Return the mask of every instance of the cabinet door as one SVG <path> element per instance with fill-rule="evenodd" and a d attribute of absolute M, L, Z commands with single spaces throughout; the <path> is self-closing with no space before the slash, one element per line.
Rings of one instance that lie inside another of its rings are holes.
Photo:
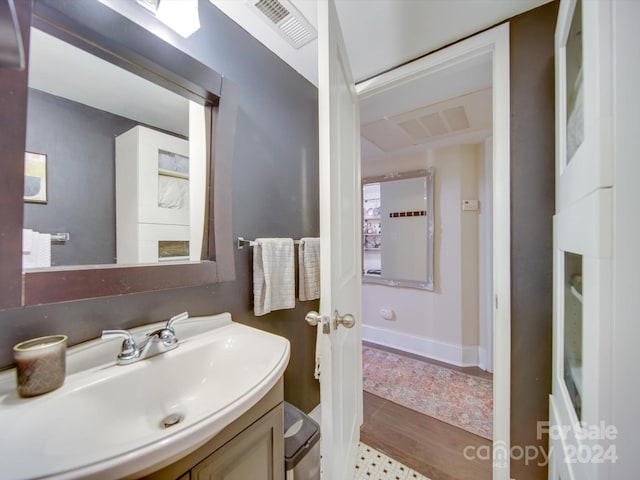
<path fill-rule="evenodd" d="M 611 26 L 611 18 L 615 2 L 611 0 L 562 0 L 560 7 L 555 41 L 556 93 L 556 207 L 561 210 L 573 204 L 597 189 L 611 187 L 613 183 L 613 156 L 610 151 L 612 139 L 612 73 L 614 66 Z"/>
<path fill-rule="evenodd" d="M 267 414 L 259 420 L 227 443 L 192 469 L 190 477 L 194 480 L 280 480 L 284 478 L 284 451 L 283 410 L 281 405 Z"/>
<path fill-rule="evenodd" d="M 611 142 L 612 59 L 616 56 L 612 49 L 611 16 L 615 9 L 613 0 L 561 0 L 556 35 L 556 154 L 557 172 L 554 229 L 553 391 L 551 399 L 551 427 L 550 442 L 553 449 L 551 471 L 566 480 L 614 478 L 605 473 L 615 452 L 604 439 L 602 425 L 612 417 L 608 407 L 611 396 L 611 336 L 612 332 L 614 192 L 612 178 L 614 153 Z"/>

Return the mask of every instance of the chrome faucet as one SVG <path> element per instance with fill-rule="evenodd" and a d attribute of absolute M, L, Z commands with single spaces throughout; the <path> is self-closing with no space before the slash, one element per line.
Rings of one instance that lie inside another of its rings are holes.
<path fill-rule="evenodd" d="M 179 344 L 173 327 L 176 322 L 189 318 L 188 312 L 184 312 L 170 318 L 165 326 L 148 333 L 138 346 L 132 334 L 126 330 L 104 330 L 102 333 L 102 339 L 114 336 L 119 336 L 124 337 L 120 353 L 118 354 L 116 363 L 120 365 L 127 365 L 171 350 L 177 348 Z"/>

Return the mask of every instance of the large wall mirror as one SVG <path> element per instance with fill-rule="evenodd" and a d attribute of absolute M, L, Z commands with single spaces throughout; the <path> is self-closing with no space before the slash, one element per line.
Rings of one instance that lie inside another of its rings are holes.
<path fill-rule="evenodd" d="M 197 103 L 32 26 L 30 42 L 26 149 L 28 153 L 25 165 L 24 244 L 30 246 L 23 250 L 23 269 L 106 264 L 133 264 L 203 259 L 202 245 L 207 167 L 206 163 L 205 108 Z M 190 211 L 199 212 L 191 222 Z"/>
<path fill-rule="evenodd" d="M 433 218 L 433 167 L 428 169 L 405 173 L 396 173 L 378 177 L 367 178 L 363 180 L 363 282 L 373 283 L 430 290 L 434 290 L 433 271 L 434 223 Z"/>
<path fill-rule="evenodd" d="M 29 305 L 197 285 L 234 278 L 230 223 L 229 186 L 237 94 L 231 84 L 224 85 L 220 75 L 98 1 L 64 2 L 37 0 L 34 4 L 30 36 L 22 255 L 23 275 L 23 305 Z"/>

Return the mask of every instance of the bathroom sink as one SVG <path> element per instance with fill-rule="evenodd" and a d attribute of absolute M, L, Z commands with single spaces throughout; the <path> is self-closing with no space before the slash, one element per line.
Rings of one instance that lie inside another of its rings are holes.
<path fill-rule="evenodd" d="M 124 478 L 149 473 L 157 467 L 168 465 L 195 450 L 252 407 L 275 385 L 284 372 L 289 359 L 289 342 L 284 338 L 233 322 L 227 313 L 213 316 L 191 318 L 175 325 L 180 345 L 175 350 L 125 366 L 114 364 L 122 340 L 97 340 L 69 349 L 67 355 L 67 378 L 61 388 L 45 395 L 24 399 L 15 392 L 15 369 L 0 374 L 0 449 L 3 459 L 0 463 L 0 477 L 5 480 L 23 478 Z M 159 323 L 131 330 L 136 337 L 165 324 Z"/>

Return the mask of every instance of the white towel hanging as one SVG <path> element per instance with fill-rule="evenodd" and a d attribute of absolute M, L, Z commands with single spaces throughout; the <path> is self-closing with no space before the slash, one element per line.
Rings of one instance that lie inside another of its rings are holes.
<path fill-rule="evenodd" d="M 30 230 L 24 230 L 22 235 L 29 236 L 27 232 L 31 232 L 31 240 L 23 240 L 23 246 L 22 261 L 24 269 L 35 268 L 45 268 L 51 266 L 51 234 L 45 234 Z M 30 251 L 24 251 L 26 246 Z"/>
<path fill-rule="evenodd" d="M 294 244 L 292 239 L 270 238 L 264 238 L 256 240 L 256 244 L 254 248 L 253 270 L 254 302 L 254 314 L 258 316 L 266 314 L 274 310 L 295 308 L 295 279 L 294 256 Z"/>
<path fill-rule="evenodd" d="M 299 297 L 300 301 L 306 301 L 320 298 L 320 238 L 301 238 L 298 252 L 299 274 Z"/>
<path fill-rule="evenodd" d="M 51 235 L 46 233 L 40 233 L 38 240 L 38 268 L 46 268 L 51 267 Z"/>
<path fill-rule="evenodd" d="M 28 254 L 32 252 L 33 244 L 33 230 L 31 229 L 23 229 L 22 249 L 22 253 L 24 254 Z"/>

